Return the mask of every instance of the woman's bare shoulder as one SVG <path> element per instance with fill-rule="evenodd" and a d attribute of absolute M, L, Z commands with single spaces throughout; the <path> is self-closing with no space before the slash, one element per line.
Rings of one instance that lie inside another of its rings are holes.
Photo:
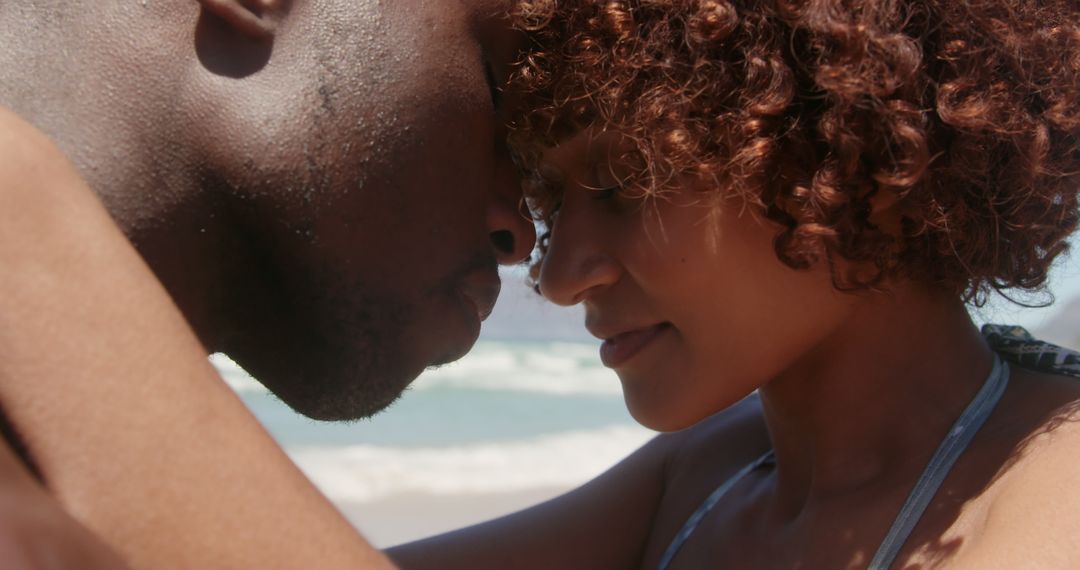
<path fill-rule="evenodd" d="M 1018 567 L 1059 568 L 1080 568 L 1080 510 L 1080 379 L 1065 376 L 1040 374 L 1021 371 L 1013 381 L 1030 383 L 1030 393 L 1024 400 L 1019 423 L 1026 424 L 1023 435 L 985 494 L 987 500 L 979 531 L 953 566 L 960 568 Z"/>
<path fill-rule="evenodd" d="M 656 511 L 643 559 L 649 561 L 658 560 L 660 555 L 689 517 L 714 490 L 728 478 L 769 450 L 770 444 L 759 398 L 755 394 L 681 432 L 664 436 L 670 438 L 666 457 L 664 493 Z"/>

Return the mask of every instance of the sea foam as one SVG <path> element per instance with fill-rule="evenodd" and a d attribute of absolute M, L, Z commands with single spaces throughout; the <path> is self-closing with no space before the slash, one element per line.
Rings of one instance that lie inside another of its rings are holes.
<path fill-rule="evenodd" d="M 621 395 L 621 385 L 612 371 L 599 364 L 597 345 L 557 342 L 514 342 L 480 341 L 470 353 L 459 361 L 426 371 L 411 386 L 410 390 L 466 389 L 540 393 L 564 395 L 588 394 L 599 395 Z M 220 353 L 210 358 L 227 383 L 239 392 L 265 392 L 265 388 L 256 381 L 234 362 Z"/>
<path fill-rule="evenodd" d="M 621 387 L 614 373 L 599 364 L 597 346 L 588 344 L 560 343 L 517 343 L 480 341 L 470 354 L 458 361 L 426 372 L 415 382 L 412 389 L 419 390 L 444 388 L 467 389 L 478 389 L 570 395 L 580 394 L 621 395 Z"/>
<path fill-rule="evenodd" d="M 349 502 L 368 502 L 404 494 L 454 495 L 512 492 L 533 489 L 567 488 L 581 484 L 601 473 L 653 437 L 655 433 L 638 426 L 617 425 L 601 429 L 550 435 L 522 441 L 437 448 L 403 448 L 362 445 L 339 447 L 307 447 L 288 450 L 295 462 L 331 500 Z"/>
<path fill-rule="evenodd" d="M 450 496 L 558 489 L 579 485 L 606 470 L 656 434 L 635 424 L 622 406 L 619 379 L 599 363 L 596 343 L 480 341 L 471 353 L 460 361 L 425 372 L 413 385 L 400 404 L 363 424 L 322 424 L 305 421 L 275 402 L 264 387 L 222 354 L 211 358 L 227 383 L 236 390 L 284 446 L 296 463 L 330 499 L 341 502 L 370 502 L 402 495 L 419 494 Z"/>

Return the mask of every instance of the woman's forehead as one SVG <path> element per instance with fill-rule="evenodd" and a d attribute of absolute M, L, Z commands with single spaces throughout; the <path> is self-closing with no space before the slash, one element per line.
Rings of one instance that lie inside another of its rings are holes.
<path fill-rule="evenodd" d="M 547 166 L 562 169 L 571 169 L 588 167 L 598 162 L 610 163 L 628 160 L 628 154 L 634 150 L 635 146 L 630 138 L 616 130 L 599 127 L 590 127 L 579 132 L 546 149 L 542 155 L 542 162 Z"/>

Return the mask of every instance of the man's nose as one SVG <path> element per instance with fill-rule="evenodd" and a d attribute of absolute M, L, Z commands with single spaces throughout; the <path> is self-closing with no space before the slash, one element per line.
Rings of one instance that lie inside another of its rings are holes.
<path fill-rule="evenodd" d="M 497 197 L 488 209 L 487 220 L 490 241 L 498 263 L 507 265 L 519 263 L 527 259 L 535 246 L 536 236 L 533 222 L 520 199 L 514 200 L 511 195 Z"/>
<path fill-rule="evenodd" d="M 496 168 L 495 195 L 489 204 L 486 214 L 486 221 L 491 245 L 498 263 L 508 265 L 519 263 L 528 259 L 536 244 L 536 233 L 533 220 L 524 201 L 520 177 L 505 148 L 500 147 L 497 153 L 499 161 Z"/>

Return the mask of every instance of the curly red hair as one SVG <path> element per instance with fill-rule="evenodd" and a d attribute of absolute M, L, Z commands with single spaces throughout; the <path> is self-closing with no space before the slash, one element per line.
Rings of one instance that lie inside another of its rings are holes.
<path fill-rule="evenodd" d="M 591 125 L 617 131 L 633 140 L 638 174 L 629 184 L 643 195 L 654 196 L 689 176 L 705 180 L 725 197 L 741 197 L 778 225 L 775 254 L 790 267 L 804 268 L 823 261 L 831 264 L 837 288 L 858 290 L 892 277 L 922 280 L 979 303 L 991 289 L 1040 289 L 1055 258 L 1067 249 L 1066 237 L 1077 227 L 1080 180 L 1080 9 L 1073 0 L 628 0 L 519 0 L 513 13 L 517 25 L 528 32 L 529 45 L 509 87 L 524 99 L 510 140 L 528 174 L 527 196 L 547 223 L 559 193 L 539 173 L 542 150 Z M 859 270 L 836 270 L 840 258 Z"/>

